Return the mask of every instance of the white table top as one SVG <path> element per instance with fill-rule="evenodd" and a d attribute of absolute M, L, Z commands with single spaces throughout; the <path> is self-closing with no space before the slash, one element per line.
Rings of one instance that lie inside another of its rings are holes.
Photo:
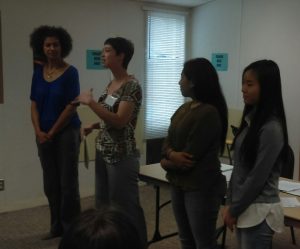
<path fill-rule="evenodd" d="M 143 177 L 151 178 L 157 181 L 159 181 L 163 183 L 168 183 L 168 181 L 165 176 L 166 176 L 166 171 L 161 167 L 160 163 L 155 163 L 157 164 L 144 165 L 140 167 L 140 176 L 145 176 Z M 300 228 L 300 207 L 296 207 L 298 208 L 284 208 L 284 213 L 286 218 L 287 217 L 292 219 L 297 223 L 293 225 L 295 225 Z M 225 164 L 221 164 L 221 169 L 222 173 L 226 176 L 227 182 L 228 180 L 229 182 L 233 167 L 234 166 Z M 285 193 L 281 192 L 280 196 L 292 196 L 292 195 Z M 299 202 L 300 201 L 300 197 L 298 197 Z"/>
<path fill-rule="evenodd" d="M 140 167 L 140 175 L 141 175 L 153 178 L 163 182 L 168 182 L 168 181 L 165 176 L 166 176 L 166 171 L 161 167 L 160 163 L 155 163 L 157 164 L 144 165 Z M 221 169 L 222 173 L 226 176 L 227 181 L 229 181 L 231 174 L 233 166 L 231 165 L 225 164 L 221 164 Z"/>

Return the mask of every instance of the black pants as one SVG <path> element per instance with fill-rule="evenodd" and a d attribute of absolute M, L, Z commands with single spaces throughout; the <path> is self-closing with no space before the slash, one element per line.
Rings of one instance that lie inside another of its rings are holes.
<path fill-rule="evenodd" d="M 54 137 L 52 141 L 41 144 L 37 142 L 39 156 L 43 171 L 44 192 L 48 199 L 51 218 L 51 227 L 50 232 L 53 234 L 62 234 L 68 227 L 72 221 L 80 212 L 80 202 L 78 176 L 78 161 L 80 141 L 80 132 L 79 128 L 68 127 Z"/>

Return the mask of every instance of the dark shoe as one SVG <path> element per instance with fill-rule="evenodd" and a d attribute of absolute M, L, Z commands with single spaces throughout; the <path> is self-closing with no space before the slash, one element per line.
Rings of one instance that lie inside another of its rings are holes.
<path fill-rule="evenodd" d="M 42 236 L 42 240 L 48 240 L 53 239 L 59 237 L 63 236 L 62 235 L 61 233 L 49 233 L 43 237 Z"/>

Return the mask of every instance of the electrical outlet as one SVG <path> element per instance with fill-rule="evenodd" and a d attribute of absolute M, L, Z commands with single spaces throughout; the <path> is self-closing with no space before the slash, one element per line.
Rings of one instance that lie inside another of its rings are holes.
<path fill-rule="evenodd" d="M 5 179 L 0 179 L 0 191 L 3 191 L 5 188 L 5 184 L 3 183 L 5 183 L 4 180 Z"/>

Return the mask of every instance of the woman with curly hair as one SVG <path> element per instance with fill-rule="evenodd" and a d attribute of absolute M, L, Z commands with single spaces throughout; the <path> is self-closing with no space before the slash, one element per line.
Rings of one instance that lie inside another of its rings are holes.
<path fill-rule="evenodd" d="M 43 176 L 44 192 L 48 199 L 50 209 L 51 221 L 50 233 L 43 239 L 50 239 L 56 237 L 61 236 L 73 220 L 80 212 L 80 202 L 78 178 L 78 160 L 80 140 L 80 127 L 81 123 L 78 116 L 75 105 L 70 103 L 80 92 L 78 72 L 75 67 L 65 62 L 64 59 L 70 52 L 72 48 L 72 41 L 71 37 L 66 30 L 60 27 L 40 26 L 34 30 L 30 37 L 30 45 L 34 54 L 34 58 L 38 58 L 43 63 L 36 63 L 33 75 L 30 98 L 31 100 L 31 115 L 33 127 L 35 132 L 39 158 L 42 166 Z"/>

